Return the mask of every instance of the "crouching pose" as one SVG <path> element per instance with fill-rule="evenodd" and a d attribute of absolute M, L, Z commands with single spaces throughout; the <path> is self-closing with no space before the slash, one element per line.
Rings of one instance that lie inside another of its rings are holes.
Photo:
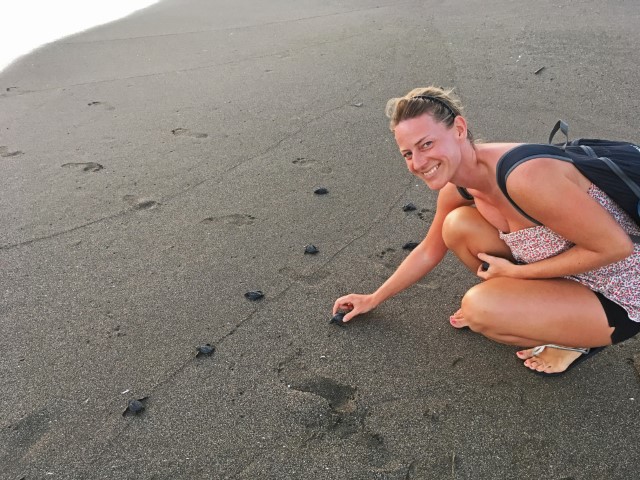
<path fill-rule="evenodd" d="M 630 216 L 570 163 L 544 157 L 533 158 L 512 169 L 507 180 L 508 194 L 519 209 L 503 194 L 496 179 L 496 169 L 501 158 L 521 143 L 475 143 L 457 100 L 450 92 L 434 87 L 414 89 L 403 97 L 390 100 L 386 107 L 391 129 L 409 171 L 439 193 L 434 219 L 424 240 L 411 252 L 387 281 L 372 294 L 348 294 L 336 300 L 332 311 L 349 310 L 344 322 L 371 310 L 387 299 L 418 281 L 433 269 L 451 248 L 465 266 L 484 280 L 467 291 L 462 300 L 460 309 L 451 316 L 450 323 L 455 328 L 467 327 L 497 342 L 529 348 L 516 352 L 527 368 L 547 374 L 559 373 L 603 347 L 630 338 L 640 330 L 640 244 L 633 242 L 640 230 Z"/>

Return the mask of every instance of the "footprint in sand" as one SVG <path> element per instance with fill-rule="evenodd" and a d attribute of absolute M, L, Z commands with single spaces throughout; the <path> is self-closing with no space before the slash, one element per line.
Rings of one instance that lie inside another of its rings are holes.
<path fill-rule="evenodd" d="M 214 217 L 208 217 L 199 222 L 203 224 L 228 225 L 240 227 L 241 226 L 252 225 L 257 218 L 253 216 L 248 214 L 232 214 L 228 215 Z"/>
<path fill-rule="evenodd" d="M 322 269 L 318 270 L 307 269 L 297 270 L 291 267 L 286 266 L 279 269 L 278 273 L 287 277 L 297 282 L 301 282 L 311 286 L 317 285 L 321 283 L 330 276 L 330 272 Z"/>
<path fill-rule="evenodd" d="M 386 249 L 377 253 L 373 255 L 369 255 L 368 258 L 374 259 L 375 262 L 379 264 L 388 269 L 395 269 L 402 260 L 402 256 L 396 249 L 392 248 L 386 248 Z"/>
<path fill-rule="evenodd" d="M 105 110 L 112 111 L 110 110 L 115 110 L 115 107 L 106 102 L 94 101 L 89 103 L 88 102 L 88 106 L 102 106 Z"/>
<path fill-rule="evenodd" d="M 203 133 L 199 133 L 191 132 L 190 130 L 182 128 L 171 129 L 172 134 L 176 136 L 186 136 L 194 138 L 207 138 L 209 134 Z"/>
<path fill-rule="evenodd" d="M 7 97 L 15 95 L 18 95 L 22 93 L 27 93 L 25 92 L 20 90 L 20 88 L 16 86 L 11 86 L 9 87 L 5 87 L 0 94 L 0 97 Z"/>
<path fill-rule="evenodd" d="M 422 220 L 426 222 L 430 222 L 433 218 L 433 212 L 428 208 L 422 208 L 418 214 L 418 217 Z"/>
<path fill-rule="evenodd" d="M 388 248 L 382 251 L 377 254 L 376 255 L 377 258 L 382 259 L 389 253 L 395 252 L 395 249 L 393 248 Z"/>
<path fill-rule="evenodd" d="M 85 172 L 96 172 L 105 168 L 101 164 L 93 162 L 81 162 L 79 163 L 67 163 L 60 166 L 63 168 L 75 168 L 80 169 Z"/>
<path fill-rule="evenodd" d="M 8 147 L 4 146 L 0 146 L 0 156 L 4 158 L 7 158 L 17 156 L 23 154 L 23 152 L 18 150 L 17 151 L 9 152 Z"/>
<path fill-rule="evenodd" d="M 353 437 L 356 442 L 368 448 L 370 454 L 369 463 L 375 467 L 380 467 L 393 458 L 385 446 L 385 439 L 381 434 L 371 431 L 366 424 L 368 412 L 357 404 L 357 388 L 311 372 L 285 361 L 280 364 L 277 370 L 281 381 L 291 390 L 316 396 L 325 399 L 329 408 L 328 415 L 320 416 L 321 420 L 315 415 L 306 422 L 304 426 L 308 433 L 310 442 L 317 438 L 321 438 L 326 434 L 342 439 Z"/>
<path fill-rule="evenodd" d="M 312 167 L 316 168 L 319 172 L 324 174 L 328 174 L 332 173 L 332 167 L 320 165 L 320 166 L 313 165 L 318 162 L 315 159 L 303 157 L 298 157 L 292 161 L 293 164 L 306 167 Z"/>
<path fill-rule="evenodd" d="M 160 205 L 158 202 L 151 200 L 147 198 L 138 197 L 134 195 L 124 195 L 123 200 L 133 207 L 134 210 L 145 210 L 149 209 L 154 208 Z"/>
<path fill-rule="evenodd" d="M 333 379 L 322 376 L 312 372 L 307 371 L 307 367 L 301 363 L 299 359 L 290 358 L 283 361 L 278 365 L 277 372 L 280 379 L 290 389 L 313 394 L 323 398 L 328 402 L 330 408 L 335 412 L 346 413 L 355 411 L 357 407 L 356 400 L 356 396 L 357 388 L 350 385 L 342 384 Z"/>
<path fill-rule="evenodd" d="M 315 163 L 315 161 L 314 159 L 310 159 L 303 157 L 297 157 L 296 159 L 292 161 L 293 164 L 300 165 L 305 165 Z"/>

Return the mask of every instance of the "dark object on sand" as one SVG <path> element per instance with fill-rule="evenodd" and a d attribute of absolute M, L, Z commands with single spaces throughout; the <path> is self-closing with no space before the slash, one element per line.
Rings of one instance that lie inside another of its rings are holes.
<path fill-rule="evenodd" d="M 489 263 L 485 261 L 486 262 L 482 262 L 481 266 L 481 270 L 486 272 L 489 269 L 490 265 Z"/>
<path fill-rule="evenodd" d="M 329 323 L 331 324 L 335 324 L 342 327 L 346 324 L 343 320 L 344 316 L 349 312 L 339 310 L 333 317 L 332 317 Z"/>
<path fill-rule="evenodd" d="M 196 358 L 199 358 L 205 356 L 211 356 L 215 351 L 215 347 L 214 347 L 207 343 L 208 344 L 202 345 L 197 347 L 197 351 Z"/>
<path fill-rule="evenodd" d="M 262 299 L 264 297 L 264 293 L 262 291 L 258 290 L 256 291 L 250 291 L 244 294 L 245 297 L 250 300 L 255 301 Z"/>
<path fill-rule="evenodd" d="M 545 66 L 543 66 L 541 67 L 534 72 L 535 76 L 536 75 L 542 72 L 545 68 Z"/>
<path fill-rule="evenodd" d="M 319 253 L 319 251 L 317 247 L 311 244 L 307 245 L 305 247 L 304 253 L 307 254 L 315 254 Z"/>
<path fill-rule="evenodd" d="M 416 248 L 419 244 L 420 243 L 414 242 L 408 242 L 404 244 L 402 248 L 405 250 L 412 250 Z"/>
<path fill-rule="evenodd" d="M 328 194 L 328 190 L 324 187 L 321 187 L 314 190 L 314 194 L 321 195 L 323 195 Z"/>
<path fill-rule="evenodd" d="M 402 208 L 403 211 L 406 212 L 413 211 L 417 209 L 417 207 L 412 203 L 406 203 Z"/>
<path fill-rule="evenodd" d="M 147 400 L 148 397 L 144 397 L 136 400 L 129 400 L 128 405 L 122 415 L 124 416 L 135 415 L 142 413 L 145 409 L 143 402 Z"/>

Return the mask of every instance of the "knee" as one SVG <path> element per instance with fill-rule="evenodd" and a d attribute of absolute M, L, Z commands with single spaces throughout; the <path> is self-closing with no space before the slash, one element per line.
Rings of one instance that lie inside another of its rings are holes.
<path fill-rule="evenodd" d="M 445 243 L 448 248 L 453 250 L 461 244 L 466 244 L 467 240 L 474 230 L 473 225 L 477 212 L 475 208 L 467 206 L 463 206 L 451 211 L 445 218 L 442 229 L 442 236 Z"/>
<path fill-rule="evenodd" d="M 481 283 L 468 290 L 463 297 L 461 302 L 462 314 L 470 329 L 475 332 L 482 333 L 489 331 L 496 326 L 499 315 L 500 303 L 499 293 L 500 289 L 499 284 L 501 279 L 492 279 Z"/>

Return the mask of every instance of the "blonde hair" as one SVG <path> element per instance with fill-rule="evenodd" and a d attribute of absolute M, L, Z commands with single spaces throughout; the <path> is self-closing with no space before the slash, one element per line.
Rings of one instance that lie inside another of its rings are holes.
<path fill-rule="evenodd" d="M 462 114 L 462 104 L 453 94 L 453 89 L 445 90 L 439 87 L 432 86 L 428 87 L 415 88 L 402 97 L 390 99 L 387 103 L 385 112 L 390 121 L 390 130 L 393 131 L 398 124 L 404 120 L 415 118 L 420 116 L 426 113 L 430 115 L 438 122 L 444 123 L 448 128 L 452 127 L 455 117 Z M 469 130 L 467 130 L 467 138 L 472 144 L 474 141 L 473 136 Z"/>

